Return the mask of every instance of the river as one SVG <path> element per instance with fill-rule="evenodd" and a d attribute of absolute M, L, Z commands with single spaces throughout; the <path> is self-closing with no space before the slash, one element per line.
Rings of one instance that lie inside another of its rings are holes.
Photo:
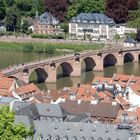
<path fill-rule="evenodd" d="M 122 66 L 115 66 L 107 67 L 101 72 L 83 72 L 81 76 L 82 77 L 71 77 L 61 78 L 57 80 L 56 84 L 51 84 L 45 83 L 37 84 L 39 88 L 43 90 L 46 89 L 58 89 L 62 88 L 66 86 L 75 86 L 78 84 L 76 83 L 90 84 L 96 75 L 97 76 L 105 76 L 112 77 L 113 73 L 126 74 L 133 74 L 137 76 L 140 76 L 140 62 L 128 62 L 130 63 L 126 63 Z M 18 64 L 23 63 L 29 62 L 38 59 L 42 59 L 47 57 L 47 55 L 32 53 L 27 53 L 11 51 L 4 51 L 0 50 L 0 69 L 2 69 L 6 67 Z M 30 78 L 34 81 L 36 80 L 36 75 L 37 74 L 33 73 Z M 59 68 L 58 72 L 61 73 L 61 68 Z"/>

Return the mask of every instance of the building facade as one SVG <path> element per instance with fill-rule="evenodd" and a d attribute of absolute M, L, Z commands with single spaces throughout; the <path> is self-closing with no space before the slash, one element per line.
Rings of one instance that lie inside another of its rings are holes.
<path fill-rule="evenodd" d="M 34 134 L 33 139 L 36 140 L 133 140 L 131 139 L 136 140 L 136 135 L 132 132 L 134 131 L 130 131 L 131 127 L 131 126 L 122 125 L 114 124 L 104 124 L 96 122 L 95 123 L 90 120 L 90 116 L 89 118 L 87 114 L 82 114 L 78 116 L 68 114 L 63 110 L 61 108 L 59 104 L 55 105 L 56 104 L 28 104 L 23 106 L 20 104 L 17 109 L 17 102 L 15 107 L 15 105 L 13 105 L 13 109 L 15 112 L 15 119 L 17 123 L 21 122 L 28 126 L 34 126 Z"/>
<path fill-rule="evenodd" d="M 116 34 L 115 25 L 115 23 L 113 19 L 108 17 L 107 16 L 103 14 L 93 13 L 82 13 L 77 16 L 72 18 L 72 19 L 69 24 L 69 38 L 72 39 L 81 39 L 86 40 L 84 39 L 97 40 L 105 40 L 109 39 Z"/>
<path fill-rule="evenodd" d="M 132 28 L 128 28 L 124 25 L 119 25 L 114 22 L 113 18 L 110 18 L 103 14 L 95 13 L 82 13 L 74 17 L 73 17 L 69 23 L 69 38 L 72 39 L 92 40 L 112 40 L 115 36 L 117 33 L 120 37 L 124 37 L 124 35 L 131 33 L 136 33 L 137 31 L 136 29 Z"/>
<path fill-rule="evenodd" d="M 34 33 L 43 34 L 48 34 L 52 35 L 54 34 L 58 34 L 59 30 L 58 26 L 57 26 L 59 22 L 59 20 L 52 16 L 50 13 L 46 12 L 44 13 L 40 16 L 39 17 L 38 12 L 36 12 L 36 16 L 35 18 L 33 28 L 34 26 Z"/>

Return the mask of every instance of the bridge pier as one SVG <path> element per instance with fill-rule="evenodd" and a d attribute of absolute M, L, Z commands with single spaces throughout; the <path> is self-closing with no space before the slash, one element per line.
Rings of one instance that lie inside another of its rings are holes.
<path fill-rule="evenodd" d="M 29 75 L 23 75 L 21 80 L 22 80 L 26 83 L 28 84 L 29 82 Z"/>
<path fill-rule="evenodd" d="M 55 83 L 57 79 L 56 74 L 57 76 L 56 67 L 54 66 L 50 66 L 48 70 L 48 77 L 45 82 L 50 83 Z"/>
<path fill-rule="evenodd" d="M 94 71 L 103 71 L 104 67 L 103 64 L 103 60 L 102 56 L 97 56 L 96 59 L 96 66 L 94 67 Z"/>
<path fill-rule="evenodd" d="M 132 61 L 137 62 L 139 61 L 139 53 L 138 52 L 134 52 L 136 53 L 132 56 L 134 56 L 134 60 Z"/>
<path fill-rule="evenodd" d="M 74 63 L 72 65 L 73 70 L 71 74 L 71 76 L 81 76 L 81 62 L 79 61 L 74 61 Z"/>
<path fill-rule="evenodd" d="M 119 66 L 122 66 L 124 62 L 124 56 L 121 54 L 119 54 L 117 58 L 117 64 L 115 65 Z"/>

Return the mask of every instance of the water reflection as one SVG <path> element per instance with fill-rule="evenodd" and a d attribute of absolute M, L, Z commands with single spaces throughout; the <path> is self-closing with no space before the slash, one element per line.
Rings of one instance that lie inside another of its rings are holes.
<path fill-rule="evenodd" d="M 94 71 L 88 72 L 83 72 L 81 76 L 82 77 L 70 77 L 62 78 L 57 80 L 56 84 L 51 84 L 45 83 L 37 85 L 42 89 L 49 89 L 53 88 L 54 89 L 58 89 L 62 88 L 66 86 L 71 87 L 71 86 L 75 86 L 78 84 L 76 83 L 88 84 L 92 83 L 93 80 L 95 76 L 103 76 L 112 77 L 114 73 L 123 74 L 129 74 L 129 75 L 133 74 L 137 76 L 140 76 L 140 62 L 128 62 L 130 63 L 126 63 L 122 66 L 115 66 L 107 67 L 103 70 L 105 71 L 93 72 Z"/>
<path fill-rule="evenodd" d="M 37 84 L 36 81 L 37 77 L 35 72 L 33 72 L 33 73 L 30 80 L 35 82 L 42 90 L 45 89 L 58 89 L 62 88 L 66 86 L 75 86 L 78 84 L 76 83 L 81 83 L 86 84 L 91 83 L 95 76 L 104 76 L 113 77 L 111 76 L 115 73 L 124 74 L 133 74 L 137 76 L 140 76 L 140 61 L 138 62 L 132 62 L 126 63 L 122 66 L 113 66 L 107 67 L 101 72 L 92 72 L 94 71 L 89 72 L 85 72 L 85 68 L 86 68 L 85 62 L 82 62 L 82 73 L 81 77 L 68 77 L 62 78 L 57 80 L 56 84 L 52 83 L 52 84 L 45 83 Z M 43 57 L 42 54 L 31 53 L 15 52 L 13 51 L 12 53 L 7 51 L 0 51 L 0 67 L 1 69 L 9 66 L 10 65 L 27 62 L 32 61 L 38 59 L 43 59 L 44 55 Z M 58 75 L 62 73 L 62 69 L 60 66 L 57 71 L 57 73 Z"/>

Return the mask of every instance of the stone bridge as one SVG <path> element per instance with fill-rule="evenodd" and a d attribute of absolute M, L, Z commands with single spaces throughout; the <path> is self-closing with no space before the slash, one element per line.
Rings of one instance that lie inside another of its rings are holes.
<path fill-rule="evenodd" d="M 90 51 L 78 54 L 75 54 L 51 58 L 46 59 L 41 61 L 37 61 L 21 65 L 15 66 L 11 68 L 7 68 L 2 71 L 3 72 L 5 76 L 18 78 L 26 82 L 27 83 L 29 82 L 29 78 L 33 71 L 35 71 L 37 75 L 38 81 L 39 82 L 56 82 L 56 81 L 59 76 L 57 73 L 58 69 L 58 67 L 61 67 L 63 72 L 62 75 L 63 77 L 72 76 L 80 76 L 81 74 L 82 64 L 84 61 L 85 65 L 85 70 L 88 71 L 101 71 L 105 68 L 103 67 L 118 65 L 123 65 L 125 62 L 138 61 L 140 60 L 140 48 L 136 47 L 137 48 L 116 48 L 104 49 L 96 51 Z"/>

